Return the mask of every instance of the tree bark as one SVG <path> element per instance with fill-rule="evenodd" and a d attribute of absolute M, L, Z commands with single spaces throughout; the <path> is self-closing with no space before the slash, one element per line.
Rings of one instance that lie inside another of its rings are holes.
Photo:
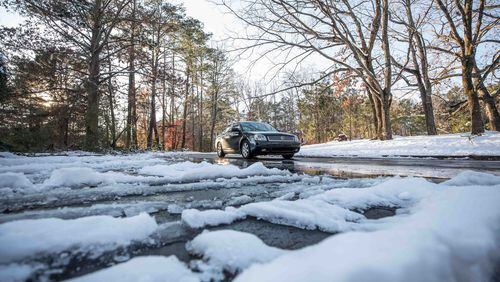
<path fill-rule="evenodd" d="M 135 28 L 136 0 L 133 0 L 132 22 L 131 27 L 131 31 L 129 53 L 129 64 L 128 68 L 129 74 L 128 90 L 127 113 L 126 136 L 126 143 L 125 145 L 127 149 L 137 149 L 137 129 L 136 106 L 136 97 L 135 74 Z"/>
<path fill-rule="evenodd" d="M 474 77 L 473 82 L 477 91 L 481 96 L 480 98 L 482 99 L 486 110 L 486 114 L 488 118 L 491 130 L 496 131 L 500 131 L 500 117 L 496 103 L 494 98 L 490 95 L 489 91 L 483 82 L 480 75 L 479 70 L 476 64 L 474 64 Z"/>
<path fill-rule="evenodd" d="M 472 80 L 473 70 L 474 65 L 473 64 L 472 57 L 469 53 L 462 56 L 461 64 L 462 62 L 462 83 L 464 90 L 464 92 L 467 98 L 469 106 L 469 110 L 471 118 L 471 134 L 480 134 L 484 133 L 484 127 L 479 100 L 477 93 L 474 88 L 474 85 Z"/>
<path fill-rule="evenodd" d="M 87 110 L 85 116 L 85 127 L 86 131 L 85 142 L 85 148 L 90 151 L 96 151 L 99 146 L 99 130 L 98 126 L 99 106 L 100 93 L 99 92 L 100 66 L 100 62 L 99 58 L 101 49 L 99 45 L 101 36 L 100 21 L 100 11 L 101 1 L 97 0 L 93 12 L 93 22 L 90 50 L 90 56 L 88 68 L 89 74 L 87 82 Z"/>
<path fill-rule="evenodd" d="M 189 66 L 186 70 L 185 92 L 185 97 L 183 110 L 182 129 L 181 148 L 182 149 L 184 149 L 186 144 L 186 126 L 187 112 L 189 96 L 189 85 L 190 73 Z"/>

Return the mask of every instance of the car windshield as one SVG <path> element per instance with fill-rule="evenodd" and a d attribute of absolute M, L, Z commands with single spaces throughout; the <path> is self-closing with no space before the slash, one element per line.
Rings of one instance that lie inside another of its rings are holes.
<path fill-rule="evenodd" d="M 276 132 L 277 130 L 270 125 L 266 123 L 254 122 L 241 122 L 240 124 L 244 132 L 245 131 L 267 131 Z"/>

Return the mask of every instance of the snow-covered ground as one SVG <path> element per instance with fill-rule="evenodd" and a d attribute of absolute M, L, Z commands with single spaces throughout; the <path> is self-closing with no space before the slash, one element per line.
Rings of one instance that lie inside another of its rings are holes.
<path fill-rule="evenodd" d="M 488 281 L 500 264 L 500 176 L 474 171 L 467 171 L 439 184 L 417 177 L 397 177 L 348 179 L 303 175 L 254 163 L 246 167 L 187 161 L 183 154 L 151 153 L 124 155 L 97 155 L 78 152 L 63 156 L 41 155 L 30 157 L 0 152 L 0 281 L 50 280 L 56 277 L 69 278 L 83 274 L 76 281 L 215 281 L 227 279 L 245 281 Z M 234 224 L 252 220 L 308 232 L 319 232 L 327 238 L 308 247 L 291 250 L 279 248 L 254 234 L 233 229 Z M 395 213 L 377 220 L 367 215 L 372 209 L 389 209 Z M 186 243 L 181 248 L 188 256 L 163 248 L 179 241 Z M 97 264 L 86 271 L 91 262 Z"/>
<path fill-rule="evenodd" d="M 369 188 L 359 189 L 335 189 L 316 195 L 304 200 L 288 201 L 279 200 L 245 205 L 236 210 L 224 211 L 230 216 L 238 212 L 242 216 L 251 216 L 273 222 L 305 228 L 317 228 L 332 231 L 345 231 L 341 234 L 333 236 L 316 245 L 295 251 L 280 252 L 267 246 L 258 246 L 240 251 L 246 244 L 255 245 L 256 238 L 246 238 L 231 236 L 220 231 L 199 235 L 188 247 L 204 257 L 204 266 L 200 269 L 205 275 L 222 269 L 235 272 L 235 262 L 242 259 L 241 267 L 245 266 L 253 254 L 262 260 L 255 262 L 238 276 L 237 281 L 488 281 L 500 259 L 500 177 L 479 173 L 467 172 L 443 184 L 436 184 L 417 178 L 395 178 Z M 366 209 L 375 206 L 398 207 L 397 216 L 379 220 L 369 220 L 354 211 Z M 227 223 L 220 213 L 216 215 L 207 210 L 198 219 L 205 217 L 205 221 L 215 224 L 208 218 L 219 219 L 221 223 Z M 230 250 L 216 252 L 214 246 Z M 189 215 L 192 211 L 188 210 L 182 215 Z M 211 234 L 212 240 L 204 239 Z"/>
<path fill-rule="evenodd" d="M 358 140 L 338 142 L 334 141 L 322 144 L 309 145 L 303 146 L 297 156 L 320 157 L 348 156 L 369 157 L 396 156 L 452 156 L 456 157 L 477 156 L 500 156 L 500 132 L 487 132 L 481 136 L 471 136 L 467 134 L 452 134 L 432 136 L 410 136 L 406 137 L 394 136 L 393 140 L 382 141 L 378 140 Z"/>

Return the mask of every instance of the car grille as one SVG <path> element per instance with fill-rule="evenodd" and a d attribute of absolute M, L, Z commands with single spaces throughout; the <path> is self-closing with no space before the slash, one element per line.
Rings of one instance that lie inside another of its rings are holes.
<path fill-rule="evenodd" d="M 293 136 L 277 135 L 269 135 L 267 137 L 269 141 L 294 141 L 294 137 Z"/>

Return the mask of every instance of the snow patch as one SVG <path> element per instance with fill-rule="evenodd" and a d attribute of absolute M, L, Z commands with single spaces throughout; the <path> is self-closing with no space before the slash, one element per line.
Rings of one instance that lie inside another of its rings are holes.
<path fill-rule="evenodd" d="M 150 236 L 157 228 L 157 223 L 152 217 L 145 213 L 133 217 L 125 218 L 114 218 L 110 216 L 96 216 L 86 217 L 70 220 L 65 220 L 53 218 L 30 220 L 22 220 L 5 223 L 0 225 L 0 263 L 4 263 L 23 259 L 39 253 L 47 252 L 56 253 L 78 246 L 114 244 L 117 245 L 128 245 L 134 240 L 141 240 Z"/>
<path fill-rule="evenodd" d="M 212 164 L 205 162 L 197 163 L 185 162 L 168 165 L 164 165 L 146 166 L 139 170 L 139 173 L 146 175 L 162 176 L 172 182 L 177 182 L 198 181 L 206 179 L 228 178 L 237 177 L 245 177 L 257 175 L 289 175 L 291 172 L 274 168 L 270 169 L 265 167 L 261 162 L 255 163 L 246 168 L 240 169 L 239 167 L 232 165 L 222 165 Z"/>
<path fill-rule="evenodd" d="M 6 265 L 0 265 L 0 281 L 4 281 L 17 282 L 26 281 L 29 279 L 33 272 L 43 267 L 41 264 L 21 264 L 13 263 Z"/>
<path fill-rule="evenodd" d="M 0 173 L 0 188 L 5 188 L 5 187 L 17 189 L 15 188 L 27 188 L 32 186 L 32 184 L 30 180 L 22 173 L 16 173 L 9 172 L 5 173 Z"/>
<path fill-rule="evenodd" d="M 226 207 L 226 210 L 210 210 L 200 211 L 196 209 L 187 209 L 182 211 L 181 220 L 186 224 L 192 228 L 200 228 L 206 226 L 214 226 L 224 224 L 229 224 L 237 220 L 244 218 L 245 214 L 236 209 L 232 207 Z"/>
<path fill-rule="evenodd" d="M 490 174 L 481 172 L 473 171 L 464 171 L 459 174 L 451 179 L 442 183 L 445 185 L 456 186 L 479 185 L 496 185 L 500 184 L 500 177 Z"/>
<path fill-rule="evenodd" d="M 230 230 L 222 230 L 210 232 L 206 231 L 196 237 L 191 241 L 187 243 L 186 248 L 190 253 L 197 255 L 202 256 L 203 261 L 196 261 L 192 263 L 197 268 L 203 272 L 206 280 L 223 280 L 223 271 L 227 271 L 233 274 L 240 272 L 253 264 L 267 262 L 287 252 L 287 251 L 268 246 L 260 239 L 256 236 L 252 234 Z"/>
<path fill-rule="evenodd" d="M 80 277 L 68 281 L 78 282 L 109 281 L 134 282 L 139 281 L 143 282 L 166 281 L 193 282 L 199 281 L 199 278 L 174 256 L 165 257 L 163 256 L 144 256 L 140 257 L 136 257 L 126 262 Z"/>
<path fill-rule="evenodd" d="M 243 195 L 241 196 L 235 197 L 231 199 L 226 204 L 230 206 L 241 205 L 253 202 L 254 200 L 253 198 L 247 195 Z"/>
<path fill-rule="evenodd" d="M 363 215 L 353 212 L 341 207 L 329 204 L 323 201 L 315 200 L 304 199 L 295 201 L 286 201 L 276 200 L 268 202 L 261 202 L 244 205 L 238 210 L 248 216 L 252 216 L 261 219 L 277 224 L 292 226 L 305 229 L 319 229 L 328 232 L 336 232 L 349 230 L 353 222 L 361 220 L 365 218 Z"/>

